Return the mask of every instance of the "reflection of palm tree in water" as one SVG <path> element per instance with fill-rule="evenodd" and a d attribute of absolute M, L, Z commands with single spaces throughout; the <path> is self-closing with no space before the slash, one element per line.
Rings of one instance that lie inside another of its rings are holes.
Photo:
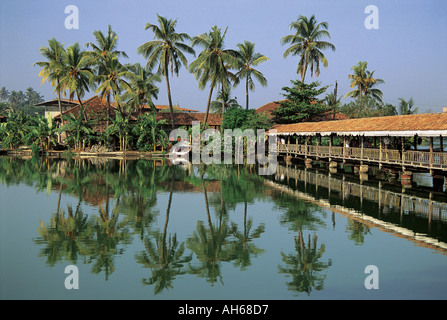
<path fill-rule="evenodd" d="M 247 201 L 244 201 L 244 216 L 243 231 L 241 232 L 237 230 L 238 226 L 232 221 L 232 232 L 234 236 L 238 241 L 233 244 L 233 248 L 232 250 L 236 253 L 235 262 L 236 265 L 240 265 L 241 270 L 245 270 L 247 266 L 251 266 L 251 257 L 252 255 L 256 257 L 259 254 L 265 252 L 265 250 L 256 247 L 252 242 L 252 240 L 260 237 L 265 230 L 265 226 L 263 223 L 251 232 L 253 225 L 253 219 L 250 217 L 247 221 Z"/>
<path fill-rule="evenodd" d="M 33 241 L 38 245 L 44 245 L 44 248 L 40 251 L 39 256 L 47 258 L 46 263 L 52 267 L 58 262 L 66 259 L 75 264 L 78 260 L 78 256 L 85 254 L 86 249 L 82 240 L 89 235 L 89 228 L 87 218 L 83 213 L 80 207 L 80 200 L 74 211 L 70 205 L 67 206 L 67 217 L 65 211 L 60 209 L 60 205 L 62 189 L 62 185 L 60 185 L 56 212 L 46 226 L 42 221 L 38 230 L 40 237 Z"/>
<path fill-rule="evenodd" d="M 208 196 L 205 183 L 202 176 L 202 190 L 204 195 L 206 212 L 207 216 L 208 228 L 204 225 L 203 221 L 198 221 L 196 231 L 188 240 L 187 243 L 188 248 L 195 253 L 201 265 L 197 267 L 191 267 L 191 273 L 196 274 L 207 279 L 212 285 L 218 280 L 223 284 L 220 267 L 220 262 L 233 260 L 234 256 L 233 251 L 228 248 L 229 242 L 227 242 L 227 237 L 229 237 L 231 231 L 228 226 L 227 219 L 223 219 L 223 214 L 224 210 L 220 210 L 219 221 L 217 224 L 213 224 L 212 221 L 209 208 Z"/>
<path fill-rule="evenodd" d="M 185 249 L 184 243 L 178 243 L 176 235 L 167 234 L 168 225 L 173 193 L 174 171 L 172 171 L 172 175 L 169 195 L 164 227 L 162 234 L 158 231 L 154 232 L 151 237 L 146 237 L 144 242 L 146 251 L 142 252 L 136 256 L 136 261 L 144 266 L 153 270 L 150 278 L 142 280 L 143 284 L 150 285 L 155 284 L 154 293 L 157 294 L 161 293 L 165 288 L 172 288 L 172 282 L 176 276 L 186 273 L 183 269 L 183 264 L 191 260 L 191 256 L 182 257 Z M 152 242 L 152 237 L 155 241 L 155 246 Z"/>
<path fill-rule="evenodd" d="M 348 223 L 345 230 L 351 233 L 348 235 L 348 239 L 353 240 L 356 245 L 360 245 L 364 243 L 365 237 L 366 235 L 371 234 L 370 227 L 365 224 L 358 221 L 356 221 L 352 219 L 348 219 Z"/>
<path fill-rule="evenodd" d="M 284 267 L 279 266 L 279 272 L 282 273 L 292 275 L 292 281 L 287 283 L 289 290 L 300 292 L 307 292 L 309 296 L 313 288 L 316 290 L 322 290 L 326 276 L 321 274 L 321 272 L 333 264 L 331 260 L 326 263 L 318 261 L 322 258 L 325 251 L 325 245 L 323 244 L 317 249 L 317 236 L 315 235 L 311 238 L 309 233 L 307 244 L 305 243 L 302 231 L 300 229 L 298 237 L 295 238 L 295 245 L 296 253 L 287 255 L 281 252 L 283 262 L 288 266 Z"/>

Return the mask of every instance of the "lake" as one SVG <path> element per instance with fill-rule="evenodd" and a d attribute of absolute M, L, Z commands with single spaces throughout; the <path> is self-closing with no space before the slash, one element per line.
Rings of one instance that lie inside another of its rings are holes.
<path fill-rule="evenodd" d="M 331 173 L 319 165 L 309 168 L 293 165 L 280 164 L 274 176 L 259 176 L 254 165 L 187 165 L 175 166 L 162 160 L 64 159 L 37 158 L 21 159 L 4 156 L 0 162 L 0 285 L 0 299 L 122 299 L 169 300 L 292 300 L 315 299 L 447 299 L 447 197 L 444 186 L 433 186 L 430 177 L 415 175 L 412 185 L 402 185 L 385 174 L 364 178 L 344 168 Z M 67 278 L 78 284 L 78 289 L 67 289 Z M 73 281 L 75 273 L 66 272 L 66 266 L 75 266 L 78 277 Z"/>

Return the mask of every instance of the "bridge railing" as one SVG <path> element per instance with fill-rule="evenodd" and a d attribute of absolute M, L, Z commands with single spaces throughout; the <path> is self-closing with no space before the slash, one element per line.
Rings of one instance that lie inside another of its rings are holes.
<path fill-rule="evenodd" d="M 406 165 L 434 167 L 439 168 L 447 168 L 447 153 L 439 152 L 416 151 L 410 150 L 403 152 L 399 150 L 350 147 L 311 145 L 289 144 L 278 144 L 278 152 L 284 154 L 323 157 L 327 157 L 343 159 L 347 159 L 371 161 Z"/>

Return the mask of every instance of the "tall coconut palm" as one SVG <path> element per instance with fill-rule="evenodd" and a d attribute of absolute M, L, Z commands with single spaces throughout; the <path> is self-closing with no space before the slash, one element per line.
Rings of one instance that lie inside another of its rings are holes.
<path fill-rule="evenodd" d="M 290 44 L 291 46 L 287 48 L 284 54 L 284 58 L 291 54 L 292 55 L 299 55 L 300 59 L 298 64 L 297 71 L 301 76 L 301 81 L 304 82 L 307 69 L 310 68 L 311 76 L 314 74 L 318 77 L 320 73 L 320 63 L 321 61 L 326 69 L 328 66 L 328 62 L 322 51 L 322 50 L 331 49 L 335 52 L 335 46 L 330 42 L 319 40 L 325 37 L 330 38 L 330 33 L 327 31 L 328 27 L 328 22 L 323 22 L 317 23 L 315 16 L 313 15 L 309 18 L 301 15 L 298 19 L 290 24 L 290 29 L 295 29 L 296 33 L 293 35 L 287 35 L 281 39 L 281 44 Z"/>
<path fill-rule="evenodd" d="M 186 40 L 190 40 L 190 36 L 185 33 L 176 33 L 175 28 L 178 20 L 173 20 L 157 15 L 158 26 L 150 23 L 146 23 L 145 30 L 150 29 L 154 34 L 154 38 L 158 40 L 149 41 L 138 47 L 137 52 L 143 55 L 147 60 L 147 69 L 152 70 L 158 63 L 158 69 L 157 73 L 164 76 L 166 81 L 168 99 L 171 115 L 172 125 L 172 129 L 174 129 L 174 112 L 172 102 L 170 85 L 169 80 L 169 70 L 173 76 L 174 72 L 178 76 L 179 70 L 182 64 L 187 68 L 188 62 L 183 52 L 195 55 L 194 50 L 183 42 Z"/>
<path fill-rule="evenodd" d="M 236 84 L 238 84 L 241 79 L 246 79 L 246 108 L 248 111 L 249 105 L 249 90 L 253 91 L 255 88 L 253 77 L 263 86 L 267 86 L 267 80 L 261 72 L 253 68 L 262 62 L 270 60 L 267 57 L 259 53 L 255 53 L 254 49 L 255 45 L 254 43 L 248 41 L 244 41 L 243 45 L 242 43 L 237 44 L 239 56 L 239 62 L 238 71 L 235 75 L 237 80 Z"/>
<path fill-rule="evenodd" d="M 113 30 L 109 24 L 108 29 L 106 36 L 101 30 L 94 30 L 93 34 L 97 43 L 90 42 L 85 45 L 89 47 L 93 49 L 87 53 L 96 65 L 99 70 L 108 59 L 108 54 L 110 54 L 114 57 L 123 57 L 128 58 L 127 54 L 123 51 L 117 50 L 118 38 L 117 34 Z"/>
<path fill-rule="evenodd" d="M 351 79 L 351 89 L 357 87 L 356 89 L 349 92 L 345 94 L 345 97 L 360 98 L 363 96 L 371 96 L 380 101 L 382 100 L 382 94 L 381 90 L 373 87 L 378 84 L 384 83 L 383 79 L 378 79 L 374 78 L 374 71 L 367 70 L 368 63 L 365 61 L 359 61 L 358 64 L 352 67 L 351 70 L 353 70 L 353 74 L 348 75 L 349 79 Z"/>
<path fill-rule="evenodd" d="M 74 99 L 75 94 L 82 109 L 82 115 L 84 115 L 84 106 L 81 99 L 83 98 L 86 92 L 89 92 L 93 78 L 93 74 L 90 68 L 88 58 L 86 51 L 82 50 L 77 42 L 69 47 L 68 46 L 65 53 L 59 86 L 56 86 L 64 91 L 68 90 L 70 99 Z"/>
<path fill-rule="evenodd" d="M 129 70 L 129 65 L 122 65 L 116 57 L 110 57 L 111 54 L 109 52 L 109 57 L 106 59 L 105 64 L 101 70 L 101 72 L 96 78 L 97 82 L 100 84 L 96 90 L 97 93 L 100 93 L 102 98 L 113 96 L 113 98 L 120 113 L 123 114 L 124 112 L 122 104 L 122 98 L 121 93 L 128 90 L 131 87 L 127 81 L 131 73 Z M 109 98 L 106 99 L 109 101 Z"/>
<path fill-rule="evenodd" d="M 85 45 L 90 48 L 91 46 L 92 50 L 87 52 L 90 61 L 88 62 L 94 65 L 96 78 L 98 85 L 110 74 L 110 70 L 111 60 L 120 58 L 121 57 L 128 58 L 127 54 L 123 51 L 117 50 L 118 41 L 118 37 L 109 24 L 107 34 L 104 34 L 101 30 L 96 30 L 92 33 L 97 43 L 90 42 Z M 103 101 L 106 101 L 108 106 L 107 113 L 107 119 L 109 120 L 112 91 L 105 90 L 102 94 Z"/>
<path fill-rule="evenodd" d="M 40 53 L 48 60 L 46 61 L 37 62 L 33 65 L 36 65 L 42 67 L 42 69 L 39 73 L 39 76 L 42 77 L 42 84 L 46 81 L 50 82 L 57 94 L 59 111 L 61 117 L 62 112 L 61 101 L 61 89 L 59 85 L 62 74 L 62 70 L 64 66 L 64 59 L 66 52 L 64 48 L 64 44 L 59 43 L 54 37 L 48 41 L 49 47 L 40 47 Z M 61 125 L 64 123 L 62 121 Z"/>
<path fill-rule="evenodd" d="M 146 104 L 150 106 L 153 112 L 156 112 L 154 102 L 153 104 L 152 98 L 158 99 L 159 88 L 153 83 L 161 81 L 160 76 L 156 74 L 153 74 L 143 67 L 138 63 L 136 63 L 130 67 L 129 80 L 129 84 L 130 86 L 126 93 L 123 96 L 124 99 L 128 99 L 129 103 L 139 110 L 139 114 L 142 115 L 142 107 Z"/>
<path fill-rule="evenodd" d="M 228 92 L 230 85 L 229 76 L 230 78 L 229 68 L 238 66 L 237 51 L 230 49 L 224 49 L 224 40 L 228 27 L 222 34 L 220 28 L 214 25 L 209 33 L 204 33 L 193 38 L 191 42 L 192 46 L 198 45 L 202 47 L 203 51 L 199 54 L 198 58 L 191 63 L 189 69 L 195 75 L 199 82 L 199 88 L 204 89 L 207 83 L 210 82 L 210 91 L 206 108 L 205 125 L 207 122 L 212 94 L 215 87 L 220 83 L 223 92 Z M 223 108 L 224 110 L 224 104 L 222 104 Z"/>

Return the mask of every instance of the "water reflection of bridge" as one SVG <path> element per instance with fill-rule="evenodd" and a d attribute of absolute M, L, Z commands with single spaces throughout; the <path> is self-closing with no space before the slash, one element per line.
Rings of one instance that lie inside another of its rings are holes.
<path fill-rule="evenodd" d="M 403 192 L 393 191 L 385 187 L 382 181 L 367 184 L 355 180 L 345 175 L 322 172 L 289 166 L 278 165 L 275 182 L 267 180 L 267 184 L 286 192 L 303 200 L 314 202 L 335 212 L 342 213 L 366 223 L 370 223 L 381 229 L 409 239 L 418 242 L 419 245 L 428 246 L 434 249 L 442 251 L 447 254 L 447 243 L 440 241 L 447 241 L 447 203 L 435 200 L 435 192 L 426 192 L 427 197 L 420 196 Z M 416 220 L 418 225 L 409 226 L 408 220 Z M 397 219 L 392 217 L 398 215 Z"/>
<path fill-rule="evenodd" d="M 319 173 L 308 170 L 298 170 L 288 166 L 278 166 L 277 175 L 295 179 L 295 181 L 301 181 L 307 184 L 313 184 L 316 189 L 323 187 L 327 189 L 329 193 L 337 192 L 340 196 L 343 202 L 347 196 L 353 196 L 358 197 L 361 201 L 366 200 L 370 200 L 376 202 L 380 207 L 387 206 L 398 208 L 402 213 L 407 212 L 411 212 L 425 217 L 430 220 L 440 220 L 447 223 L 447 203 L 431 200 L 433 193 L 429 193 L 429 198 L 423 198 L 404 193 L 399 193 L 382 189 L 382 182 L 378 181 L 378 187 L 348 181 L 336 177 L 336 176 Z"/>

